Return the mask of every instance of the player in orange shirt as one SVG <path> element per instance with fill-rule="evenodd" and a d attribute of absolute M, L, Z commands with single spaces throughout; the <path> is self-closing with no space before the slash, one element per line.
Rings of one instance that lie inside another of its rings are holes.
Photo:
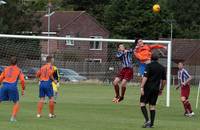
<path fill-rule="evenodd" d="M 14 103 L 13 109 L 12 111 L 12 115 L 10 119 L 11 122 L 15 122 L 16 121 L 16 117 L 17 113 L 19 110 L 19 95 L 17 86 L 18 82 L 18 79 L 20 79 L 21 83 L 22 91 L 22 95 L 24 95 L 25 86 L 25 82 L 23 73 L 21 71 L 17 66 L 17 58 L 15 57 L 11 57 L 11 61 L 10 59 L 11 65 L 5 68 L 0 77 L 0 82 L 4 83 L 3 84 L 3 87 L 0 88 L 0 102 L 5 101 L 13 101 Z"/>
<path fill-rule="evenodd" d="M 167 47 L 162 45 L 157 44 L 153 45 L 145 45 L 142 40 L 143 39 L 136 39 L 135 42 L 136 46 L 134 52 L 135 57 L 139 60 L 139 76 L 143 76 L 144 75 L 144 71 L 146 67 L 146 64 L 150 63 L 151 61 L 152 50 L 155 49 L 163 49 L 161 48 L 167 49 Z"/>
<path fill-rule="evenodd" d="M 37 117 L 40 118 L 41 116 L 41 114 L 43 106 L 45 100 L 45 96 L 48 96 L 49 98 L 49 116 L 50 118 L 54 118 L 55 117 L 54 108 L 54 102 L 53 91 L 52 82 L 56 83 L 57 85 L 57 81 L 55 79 L 54 81 L 53 74 L 54 70 L 53 69 L 53 58 L 51 56 L 47 56 L 46 61 L 48 62 L 40 68 L 36 75 L 39 78 L 40 82 L 39 95 L 40 99 L 38 103 L 38 112 Z"/>

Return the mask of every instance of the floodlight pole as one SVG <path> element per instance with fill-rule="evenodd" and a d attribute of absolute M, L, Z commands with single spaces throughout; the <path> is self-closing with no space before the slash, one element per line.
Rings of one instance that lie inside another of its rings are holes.
<path fill-rule="evenodd" d="M 173 39 L 173 20 L 170 21 L 171 27 L 171 43 Z"/>
<path fill-rule="evenodd" d="M 166 102 L 166 106 L 169 107 L 170 107 L 170 93 L 171 79 L 171 63 L 172 57 L 171 59 L 172 55 L 172 49 L 173 35 L 173 24 L 175 21 L 172 16 L 172 19 L 163 20 L 163 22 L 164 22 L 170 25 L 170 42 L 168 44 L 168 52 L 167 67 L 167 80 L 168 78 L 167 83 L 167 87 Z"/>
<path fill-rule="evenodd" d="M 52 5 L 50 0 L 49 0 L 48 7 L 48 37 L 50 37 L 50 33 L 51 21 L 51 14 L 50 16 L 51 11 L 51 7 Z M 49 56 L 50 52 L 50 41 L 48 38 L 47 49 L 47 53 Z"/>

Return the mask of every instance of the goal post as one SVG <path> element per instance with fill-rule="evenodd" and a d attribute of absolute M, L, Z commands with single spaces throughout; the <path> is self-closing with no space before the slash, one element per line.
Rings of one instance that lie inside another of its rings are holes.
<path fill-rule="evenodd" d="M 135 40 L 117 39 L 113 39 L 95 38 L 88 38 L 70 37 L 64 37 L 46 36 L 42 36 L 24 35 L 14 35 L 4 34 L 0 34 L 0 38 L 8 38 L 25 39 L 30 39 L 47 40 L 63 40 L 80 41 L 95 41 L 104 42 L 121 43 L 134 43 L 135 41 Z M 167 89 L 166 96 L 166 106 L 169 107 L 170 105 L 170 95 L 171 77 L 171 63 L 172 49 L 172 45 L 171 41 L 155 40 L 143 40 L 144 43 L 164 44 L 167 45 L 167 77 L 167 86 L 166 91 Z"/>

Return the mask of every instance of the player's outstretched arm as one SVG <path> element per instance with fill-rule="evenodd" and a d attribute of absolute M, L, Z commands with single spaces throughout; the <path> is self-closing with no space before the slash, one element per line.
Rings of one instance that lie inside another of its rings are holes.
<path fill-rule="evenodd" d="M 156 44 L 154 45 L 149 45 L 150 49 L 167 49 L 167 47 L 163 45 Z"/>

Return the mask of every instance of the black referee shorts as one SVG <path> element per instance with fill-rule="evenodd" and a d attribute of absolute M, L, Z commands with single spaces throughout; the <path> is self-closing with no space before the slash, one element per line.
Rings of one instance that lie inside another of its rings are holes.
<path fill-rule="evenodd" d="M 141 103 L 143 103 L 151 105 L 156 105 L 157 99 L 158 99 L 159 91 L 157 90 L 153 90 L 148 89 L 144 90 L 144 95 L 141 95 L 140 100 Z"/>

